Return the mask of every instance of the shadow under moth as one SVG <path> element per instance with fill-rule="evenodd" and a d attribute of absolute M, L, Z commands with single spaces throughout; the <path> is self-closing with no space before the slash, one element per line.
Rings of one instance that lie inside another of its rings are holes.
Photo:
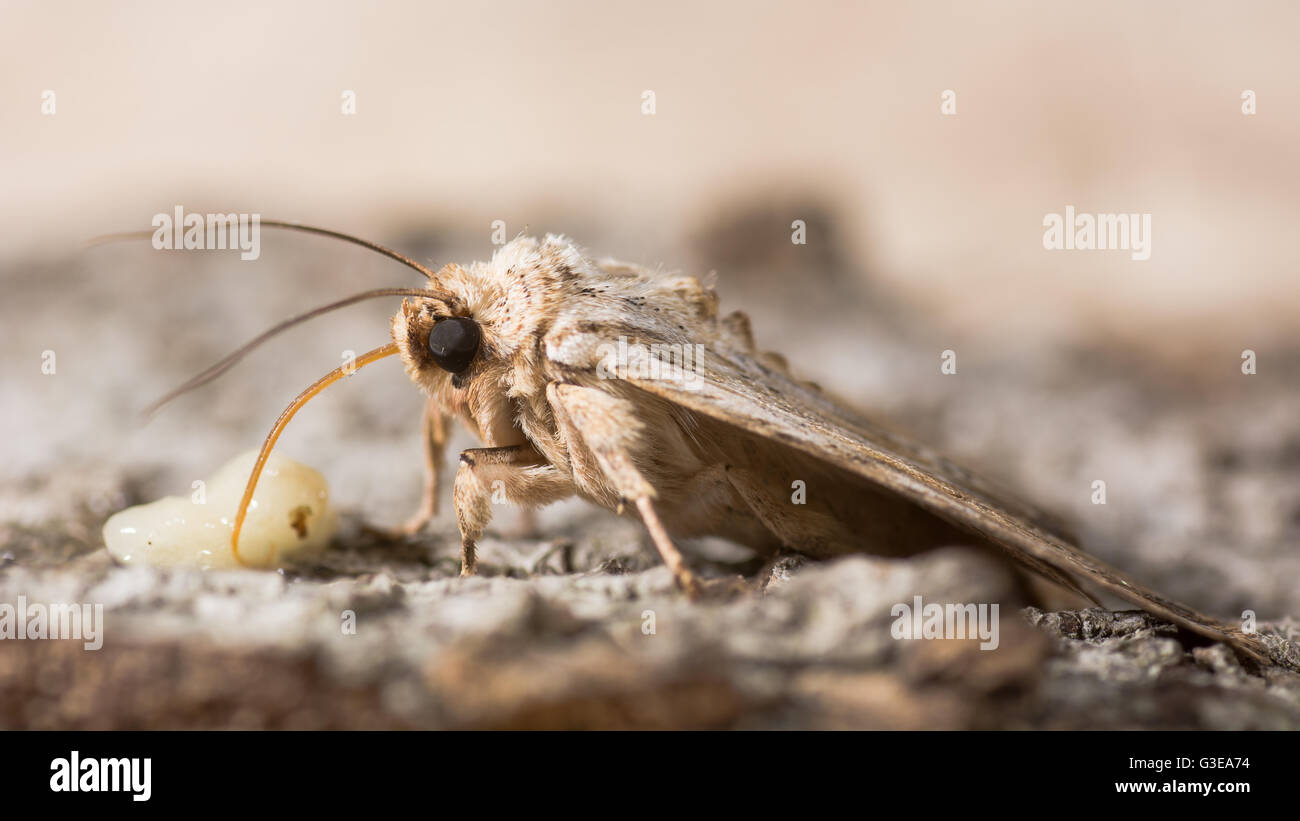
<path fill-rule="evenodd" d="M 309 232 L 352 242 L 401 262 L 428 278 L 422 288 L 383 288 L 363 292 L 283 321 L 155 403 L 152 409 L 218 376 L 268 337 L 313 317 L 370 298 L 404 297 L 391 323 L 392 341 L 319 379 L 286 408 L 267 437 L 236 515 L 231 547 L 238 558 L 239 533 L 260 472 L 281 431 L 303 403 L 354 369 L 391 355 L 399 355 L 411 380 L 428 396 L 424 413 L 425 481 L 421 507 L 401 532 L 417 532 L 437 513 L 440 474 L 450 419 L 458 419 L 484 446 L 461 452 L 452 492 L 462 547 L 462 575 L 476 572 L 476 543 L 491 519 L 494 493 L 529 509 L 576 495 L 622 515 L 638 515 L 679 587 L 693 597 L 730 583 L 703 579 L 691 570 L 673 539 L 717 535 L 771 557 L 784 548 L 819 559 L 857 552 L 900 558 L 947 544 L 975 544 L 1000 550 L 1029 569 L 1095 602 L 1082 585 L 1093 585 L 1260 662 L 1271 655 L 1259 636 L 1169 600 L 1074 546 L 1041 514 L 928 449 L 882 429 L 814 386 L 793 377 L 781 356 L 759 352 L 744 313 L 719 316 L 716 292 L 690 276 L 660 277 L 634 265 L 590 258 L 565 237 L 518 238 L 498 249 L 490 261 L 431 269 L 388 248 L 345 234 L 297 224 L 262 220 L 261 225 Z M 791 486 L 799 480 L 807 490 L 799 505 L 792 502 Z"/>

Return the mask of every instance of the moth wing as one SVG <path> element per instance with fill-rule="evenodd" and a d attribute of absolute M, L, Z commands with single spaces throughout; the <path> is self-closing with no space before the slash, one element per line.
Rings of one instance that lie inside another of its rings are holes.
<path fill-rule="evenodd" d="M 1084 579 L 1144 609 L 1210 638 L 1225 641 L 1259 659 L 1269 658 L 1259 638 L 1165 598 L 1149 588 L 1125 578 L 1118 570 L 1086 553 L 1055 532 L 1047 517 L 996 489 L 992 485 L 927 448 L 863 419 L 827 396 L 737 348 L 713 345 L 696 347 L 691 367 L 650 366 L 651 352 L 643 346 L 627 347 L 628 366 L 618 376 L 643 390 L 701 414 L 731 424 L 760 437 L 776 440 L 896 492 L 955 525 L 980 533 L 1028 566 L 1079 592 L 1075 579 Z"/>

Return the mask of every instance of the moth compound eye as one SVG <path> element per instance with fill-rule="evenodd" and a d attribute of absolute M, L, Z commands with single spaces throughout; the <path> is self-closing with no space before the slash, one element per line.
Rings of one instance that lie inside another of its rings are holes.
<path fill-rule="evenodd" d="M 433 360 L 440 368 L 453 374 L 457 374 L 466 370 L 479 349 L 481 338 L 481 331 L 477 323 L 471 319 L 463 317 L 451 317 L 437 321 L 429 333 L 428 344 Z"/>

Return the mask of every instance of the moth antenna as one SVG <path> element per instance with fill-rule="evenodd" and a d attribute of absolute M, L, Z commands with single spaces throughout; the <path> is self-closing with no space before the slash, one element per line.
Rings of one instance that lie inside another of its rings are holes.
<path fill-rule="evenodd" d="M 363 247 L 399 262 L 419 272 L 431 280 L 436 280 L 436 273 L 426 266 L 392 249 L 355 236 L 332 230 L 292 222 L 273 220 L 260 220 L 258 225 L 299 231 L 334 238 Z M 87 245 L 91 247 L 109 242 L 151 238 L 156 231 L 142 231 L 113 233 L 97 236 L 87 241 Z"/>
<path fill-rule="evenodd" d="M 231 547 L 237 563 L 244 564 L 239 552 L 238 542 L 240 533 L 258 481 L 273 448 L 283 430 L 300 408 L 330 385 L 358 369 L 381 359 L 398 353 L 397 344 L 391 342 L 362 355 L 353 363 L 336 368 L 319 379 L 295 398 L 280 415 L 264 441 L 248 480 L 234 520 L 231 538 Z"/>
<path fill-rule="evenodd" d="M 406 296 L 441 299 L 446 302 L 454 301 L 455 297 L 444 292 L 427 289 L 401 288 L 385 288 L 365 291 L 313 309 L 278 323 L 241 346 L 184 383 L 148 405 L 141 413 L 146 420 L 171 401 L 215 379 L 230 369 L 255 348 L 277 334 L 322 314 L 368 299 L 392 296 Z"/>

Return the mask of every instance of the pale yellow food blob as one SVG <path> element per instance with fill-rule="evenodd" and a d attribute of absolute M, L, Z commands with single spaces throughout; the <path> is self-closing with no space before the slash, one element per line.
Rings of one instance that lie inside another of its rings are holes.
<path fill-rule="evenodd" d="M 108 552 L 120 563 L 204 569 L 247 567 L 273 568 L 290 559 L 321 551 L 337 530 L 337 514 L 330 504 L 328 485 L 319 471 L 272 453 L 261 476 L 239 539 L 241 563 L 233 555 L 230 542 L 234 516 L 258 452 L 250 450 L 227 463 L 202 487 L 201 502 L 192 497 L 169 497 L 121 511 L 109 518 L 102 531 Z"/>

